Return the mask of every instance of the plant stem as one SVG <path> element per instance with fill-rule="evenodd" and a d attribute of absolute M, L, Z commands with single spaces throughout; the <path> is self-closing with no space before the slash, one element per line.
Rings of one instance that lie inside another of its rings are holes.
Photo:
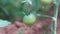
<path fill-rule="evenodd" d="M 59 2 L 57 2 L 59 0 L 54 0 L 56 1 L 56 4 L 54 6 L 54 17 L 53 19 L 52 17 L 53 21 L 51 29 L 52 34 L 58 34 L 56 33 L 57 25 L 57 18 L 58 14 Z"/>

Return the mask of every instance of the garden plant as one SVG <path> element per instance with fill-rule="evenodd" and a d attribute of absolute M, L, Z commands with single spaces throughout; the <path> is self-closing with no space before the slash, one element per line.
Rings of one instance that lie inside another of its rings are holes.
<path fill-rule="evenodd" d="M 25 32 L 25 29 L 24 30 L 22 26 L 29 28 L 27 30 L 31 29 L 32 30 L 33 25 L 38 24 L 36 22 L 39 19 L 39 21 L 44 21 L 45 19 L 51 19 L 52 20 L 52 23 L 50 24 L 50 28 L 48 28 L 49 26 L 47 25 L 47 26 L 42 26 L 42 29 L 46 30 L 44 31 L 44 34 L 47 34 L 48 31 L 48 29 L 50 29 L 51 30 L 51 34 L 57 34 L 56 31 L 57 30 L 57 17 L 58 17 L 58 9 L 59 9 L 60 0 L 0 0 L 0 28 L 4 28 L 7 27 L 9 24 L 16 24 L 16 21 L 18 21 L 18 22 L 23 22 L 19 24 L 19 23 L 17 23 L 20 27 L 22 27 L 22 28 L 18 29 L 17 33 L 14 34 L 23 34 L 23 32 Z M 32 34 L 32 32 L 31 32 L 30 33 L 28 32 L 28 34 Z M 52 15 L 51 14 L 49 14 L 50 12 L 52 12 Z M 41 24 L 39 25 L 43 25 L 44 23 Z M 51 9 L 53 5 L 53 9 Z M 19 28 L 18 26 L 15 27 Z M 21 24 L 24 24 L 21 26 Z M 48 13 L 49 12 L 49 13 Z M 38 26 L 39 27 L 39 26 Z M 48 26 L 48 27 L 47 27 Z M 37 28 L 37 27 L 36 27 Z M 40 34 L 40 33 L 39 34 Z"/>

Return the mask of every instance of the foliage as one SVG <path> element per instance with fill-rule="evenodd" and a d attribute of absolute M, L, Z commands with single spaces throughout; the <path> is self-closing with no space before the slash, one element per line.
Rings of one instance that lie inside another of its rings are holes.
<path fill-rule="evenodd" d="M 25 15 L 30 15 L 28 14 L 33 13 L 37 16 L 41 17 L 46 18 L 46 17 L 54 19 L 53 20 L 52 27 L 51 26 L 52 31 L 51 29 L 52 33 L 52 34 L 56 34 L 57 21 L 58 9 L 60 0 L 59 2 L 59 0 L 55 0 L 51 3 L 54 5 L 54 16 L 53 17 L 51 16 L 46 15 L 47 11 L 50 9 L 51 5 L 46 6 L 48 5 L 44 6 L 42 5 L 40 0 L 0 0 L 0 17 L 1 15 L 0 19 L 4 19 L 8 20 L 12 21 L 10 20 L 14 21 L 15 17 L 16 16 L 20 17 L 22 20 Z M 49 1 L 48 0 L 48 2 L 49 2 Z M 43 10 L 44 10 L 44 11 L 43 12 Z M 45 14 L 45 12 L 46 12 L 46 13 Z M 8 18 L 7 19 L 7 17 L 8 17 Z M 43 20 L 44 20 L 44 19 L 43 18 Z"/>
<path fill-rule="evenodd" d="M 11 20 L 12 19 L 12 21 L 17 14 L 20 18 L 23 18 L 24 15 L 28 15 L 29 13 L 34 13 L 34 12 L 37 13 L 37 12 L 42 13 L 42 11 L 38 11 L 41 10 L 42 7 L 43 7 L 42 5 L 41 5 L 39 0 L 0 0 L 1 1 L 1 4 L 0 4 L 1 6 L 0 7 L 1 7 L 1 9 L 3 9 L 4 11 L 1 11 L 3 13 L 4 12 L 5 14 L 4 15 L 5 15 L 5 17 L 8 16 L 8 20 Z M 48 6 L 44 7 L 44 9 L 43 10 L 48 10 L 48 8 L 50 8 L 50 7 L 47 7 Z M 2 5 L 1 4 L 2 4 Z M 44 14 L 44 13 L 43 13 Z"/>
<path fill-rule="evenodd" d="M 9 21 L 0 19 L 0 27 L 4 27 L 10 24 L 12 23 L 10 22 Z"/>

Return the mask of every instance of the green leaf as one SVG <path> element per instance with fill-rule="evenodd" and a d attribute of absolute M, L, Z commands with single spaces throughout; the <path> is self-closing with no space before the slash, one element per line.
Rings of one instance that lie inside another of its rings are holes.
<path fill-rule="evenodd" d="M 8 0 L 10 4 L 12 4 L 14 6 L 19 8 L 21 4 L 21 2 L 22 4 L 24 0 Z"/>
<path fill-rule="evenodd" d="M 39 10 L 40 6 L 41 8 L 40 0 L 31 0 L 32 2 L 32 6 L 33 6 L 35 10 Z"/>
<path fill-rule="evenodd" d="M 0 3 L 2 3 L 2 0 L 0 0 Z"/>
<path fill-rule="evenodd" d="M 12 23 L 10 22 L 9 21 L 0 19 L 0 27 L 4 27 L 10 24 Z"/>
<path fill-rule="evenodd" d="M 3 7 L 1 7 L 3 11 L 3 13 L 6 13 L 4 14 L 9 15 L 9 13 L 7 9 Z"/>
<path fill-rule="evenodd" d="M 0 6 L 4 6 L 8 4 L 8 1 L 6 0 L 0 0 Z"/>

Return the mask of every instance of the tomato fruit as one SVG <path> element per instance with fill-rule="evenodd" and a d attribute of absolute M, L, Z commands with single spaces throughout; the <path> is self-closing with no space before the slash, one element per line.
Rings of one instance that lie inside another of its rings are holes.
<path fill-rule="evenodd" d="M 36 16 L 33 14 L 28 14 L 30 15 L 26 15 L 23 17 L 23 21 L 26 25 L 31 26 L 35 23 L 36 20 Z"/>
<path fill-rule="evenodd" d="M 46 5 L 50 5 L 52 2 L 52 0 L 40 0 L 41 4 L 45 6 Z"/>

